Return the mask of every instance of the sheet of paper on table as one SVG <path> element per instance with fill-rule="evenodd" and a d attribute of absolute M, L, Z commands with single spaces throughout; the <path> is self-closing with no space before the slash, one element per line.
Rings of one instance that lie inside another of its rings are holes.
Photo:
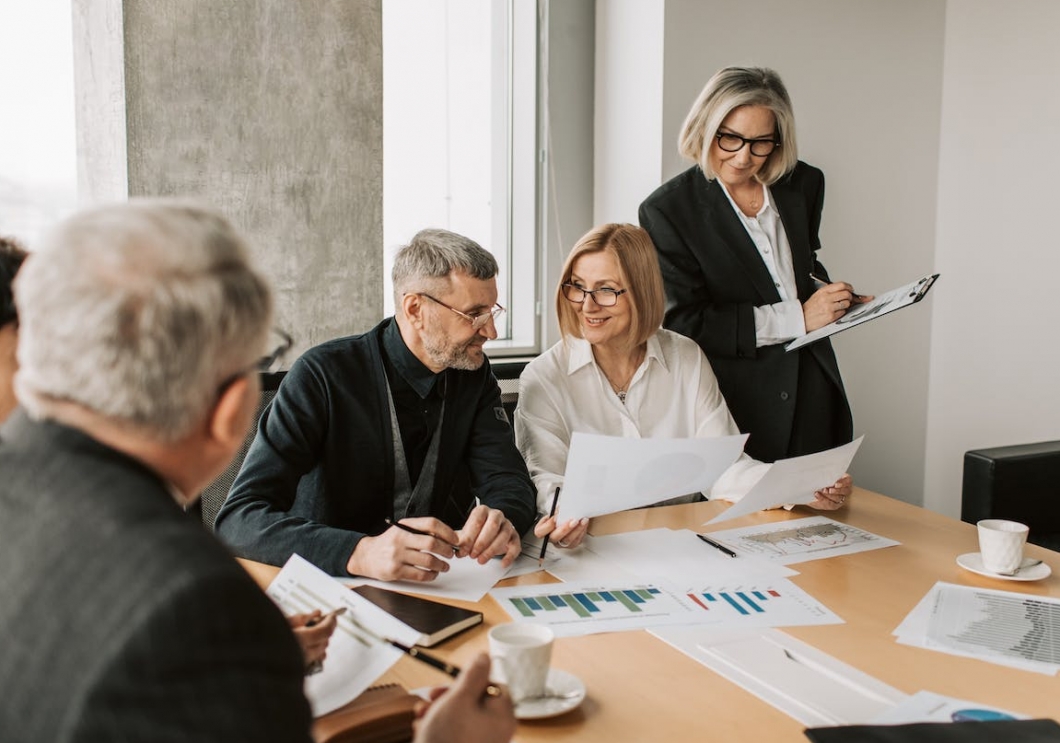
<path fill-rule="evenodd" d="M 667 627 L 650 631 L 654 635 L 807 726 L 864 724 L 903 701 L 907 697 L 904 693 L 813 647 L 773 628 L 748 632 L 718 632 L 715 628 L 697 627 Z"/>
<path fill-rule="evenodd" d="M 427 596 L 434 598 L 444 598 L 468 601 L 479 601 L 508 571 L 502 567 L 500 559 L 491 559 L 484 566 L 469 557 L 448 559 L 449 571 L 438 575 L 433 581 L 426 582 L 406 581 L 383 581 L 360 578 L 341 578 L 341 582 L 347 586 L 373 585 L 386 589 Z"/>
<path fill-rule="evenodd" d="M 576 432 L 572 435 L 563 485 L 557 507 L 557 520 L 587 518 L 654 504 L 670 498 L 707 491 L 724 471 L 735 462 L 743 450 L 747 435 L 700 439 L 696 438 L 671 439 L 659 438 L 640 439 L 604 436 Z"/>
<path fill-rule="evenodd" d="M 926 722 L 961 722 L 1028 719 L 1027 716 L 985 705 L 953 698 L 926 691 L 919 691 L 872 720 L 871 724 L 906 724 Z"/>
<path fill-rule="evenodd" d="M 898 642 L 1048 675 L 1055 675 L 1060 668 L 1060 636 L 1052 629 L 1060 625 L 1060 600 L 1042 596 L 951 584 L 939 580 L 893 632 Z"/>
<path fill-rule="evenodd" d="M 851 442 L 822 452 L 776 461 L 744 497 L 706 523 L 711 524 L 735 518 L 759 511 L 788 504 L 805 504 L 813 501 L 817 490 L 830 486 L 848 471 L 851 462 L 863 440 L 863 436 Z"/>
<path fill-rule="evenodd" d="M 763 560 L 785 565 L 873 550 L 900 544 L 896 541 L 823 516 L 812 516 L 795 520 L 754 525 L 732 529 L 710 532 L 708 536 L 744 556 L 753 556 Z"/>

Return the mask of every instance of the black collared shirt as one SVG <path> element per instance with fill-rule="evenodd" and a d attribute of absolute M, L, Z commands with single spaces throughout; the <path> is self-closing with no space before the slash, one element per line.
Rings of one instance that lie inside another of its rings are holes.
<path fill-rule="evenodd" d="M 382 340 L 384 364 L 394 402 L 408 469 L 411 487 L 415 487 L 425 461 L 432 437 L 441 417 L 447 370 L 436 374 L 424 365 L 408 348 L 400 334 L 397 322 L 393 322 L 384 332 Z"/>

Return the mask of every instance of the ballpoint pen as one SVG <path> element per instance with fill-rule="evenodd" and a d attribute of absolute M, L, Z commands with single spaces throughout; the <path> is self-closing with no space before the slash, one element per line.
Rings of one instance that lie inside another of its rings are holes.
<path fill-rule="evenodd" d="M 814 288 L 821 288 L 828 285 L 833 282 L 828 281 L 817 276 L 813 273 L 808 274 L 812 280 L 818 285 Z M 853 299 L 858 300 L 863 299 L 863 295 L 851 292 Z"/>
<path fill-rule="evenodd" d="M 436 535 L 407 525 L 388 518 L 383 519 L 387 525 L 392 526 L 409 533 L 422 536 L 428 536 L 442 541 L 453 550 L 454 555 L 459 552 L 459 547 L 442 540 Z"/>
<path fill-rule="evenodd" d="M 730 557 L 736 558 L 738 553 L 736 553 L 718 542 L 717 542 L 702 534 L 695 534 L 699 539 L 724 553 Z"/>
<path fill-rule="evenodd" d="M 556 486 L 549 514 L 550 518 L 554 516 L 556 511 L 560 490 L 560 486 Z M 550 539 L 550 533 L 545 536 L 543 541 L 539 557 L 539 567 L 542 565 Z"/>
<path fill-rule="evenodd" d="M 454 678 L 458 677 L 461 672 L 460 668 L 425 652 L 414 646 L 409 646 L 391 638 L 382 636 L 364 626 L 352 614 L 347 618 L 359 632 L 376 641 L 391 645 L 411 657 L 423 663 L 439 670 Z M 499 696 L 502 692 L 501 688 L 494 684 L 489 684 L 484 691 L 487 696 Z"/>

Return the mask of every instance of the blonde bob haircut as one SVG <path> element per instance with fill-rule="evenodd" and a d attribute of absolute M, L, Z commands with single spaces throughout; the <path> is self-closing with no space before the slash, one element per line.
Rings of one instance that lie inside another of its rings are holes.
<path fill-rule="evenodd" d="M 755 178 L 765 185 L 772 185 L 794 168 L 798 160 L 793 109 L 788 93 L 778 74 L 771 69 L 756 67 L 726 67 L 714 74 L 702 90 L 688 113 L 678 138 L 678 150 L 683 157 L 698 164 L 709 180 L 717 178 L 710 164 L 710 153 L 720 126 L 731 111 L 740 106 L 763 106 L 773 112 L 776 128 L 775 135 L 779 144 L 768 157 Z"/>
<path fill-rule="evenodd" d="M 595 227 L 583 236 L 572 249 L 563 267 L 555 297 L 556 312 L 562 337 L 583 337 L 575 305 L 566 298 L 563 292 L 563 284 L 570 282 L 574 265 L 581 256 L 606 251 L 615 257 L 619 266 L 622 288 L 629 290 L 619 297 L 619 301 L 629 301 L 631 310 L 630 346 L 635 347 L 647 341 L 661 327 L 665 309 L 665 295 L 656 250 L 647 232 L 637 225 L 612 223 Z"/>

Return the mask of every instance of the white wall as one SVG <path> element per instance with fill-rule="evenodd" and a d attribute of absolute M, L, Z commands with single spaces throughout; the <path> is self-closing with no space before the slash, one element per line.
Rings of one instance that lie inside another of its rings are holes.
<path fill-rule="evenodd" d="M 661 107 L 663 88 L 663 14 L 667 0 L 599 0 L 596 4 L 596 56 L 595 97 L 594 224 L 619 221 L 636 223 L 636 211 L 640 201 L 659 183 L 662 154 L 658 147 L 662 127 Z"/>
<path fill-rule="evenodd" d="M 1056 225 L 1057 201 L 1056 174 L 1060 167 L 1060 49 L 1055 40 L 1060 27 L 1060 4 L 1033 0 L 950 0 L 947 6 L 938 207 L 937 267 L 943 276 L 935 290 L 924 505 L 950 515 L 959 515 L 962 456 L 967 449 L 1060 438 L 1060 345 L 1056 341 L 1058 310 L 1056 280 L 1060 273 L 1060 248 Z"/>
<path fill-rule="evenodd" d="M 690 166 L 676 154 L 676 135 L 694 98 L 716 69 L 733 64 L 769 66 L 779 71 L 794 101 L 801 158 L 825 170 L 827 188 L 820 257 L 833 278 L 849 281 L 868 294 L 900 285 L 933 270 L 945 0 L 761 0 L 755 4 L 732 0 L 666 0 L 662 158 L 664 180 Z M 856 433 L 867 435 L 852 469 L 856 484 L 916 503 L 922 502 L 931 318 L 931 297 L 926 302 L 833 339 L 854 411 Z M 946 292 L 945 280 L 932 293 Z"/>

